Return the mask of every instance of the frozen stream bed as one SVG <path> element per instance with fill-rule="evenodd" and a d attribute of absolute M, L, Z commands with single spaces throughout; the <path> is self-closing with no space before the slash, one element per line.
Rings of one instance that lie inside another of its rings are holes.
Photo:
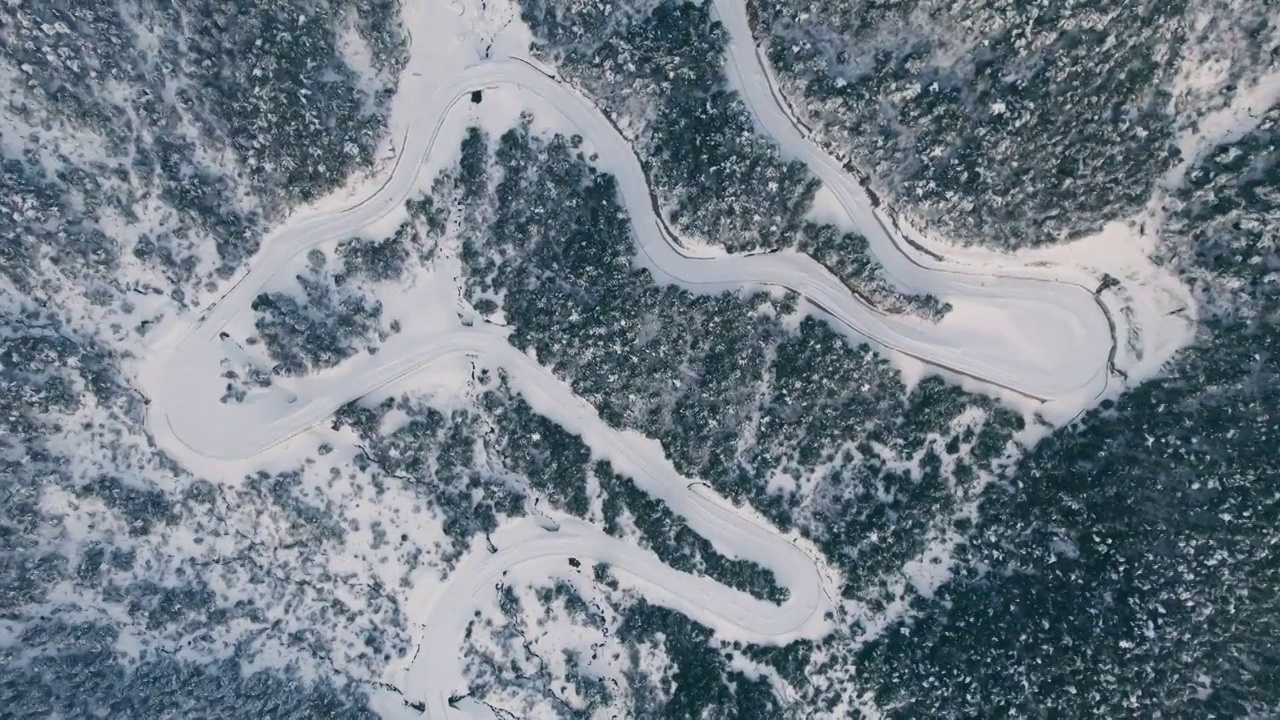
<path fill-rule="evenodd" d="M 831 595 L 838 585 L 810 548 L 738 510 L 676 471 L 655 441 L 610 427 L 562 381 L 508 344 L 501 328 L 489 325 L 464 326 L 453 313 L 458 291 L 446 273 L 430 279 L 441 319 L 408 326 L 373 355 L 360 355 L 333 369 L 286 383 L 267 400 L 249 404 L 221 403 L 220 360 L 230 352 L 223 333 L 253 314 L 249 304 L 275 276 L 289 274 L 309 248 L 365 232 L 403 213 L 404 201 L 418 193 L 454 148 L 475 108 L 464 101 L 474 90 L 498 90 L 548 114 L 563 131 L 581 134 L 595 151 L 599 168 L 615 175 L 640 249 L 635 261 L 660 281 L 711 294 L 742 288 L 787 288 L 799 294 L 814 313 L 856 341 L 869 341 L 897 363 L 926 368 L 1024 404 L 1051 420 L 1065 420 L 1163 361 L 1181 330 L 1165 323 L 1172 292 L 1134 284 L 1160 275 L 1130 255 L 1057 255 L 985 257 L 914 237 L 907 243 L 897 222 L 872 206 L 866 192 L 790 120 L 753 45 L 741 0 L 716 0 L 717 12 L 731 33 L 731 74 L 764 130 L 789 154 L 803 161 L 819 179 L 847 223 L 867 237 L 886 274 L 903 290 L 934 294 L 955 307 L 940 323 L 883 314 L 861 302 L 829 271 L 805 255 L 789 252 L 749 256 L 694 257 L 682 251 L 658 216 L 639 161 L 628 142 L 588 99 L 527 57 L 527 39 L 512 25 L 500 25 L 462 5 L 415 4 L 404 9 L 413 39 L 412 58 L 403 75 L 392 123 L 397 158 L 369 188 L 320 203 L 295 216 L 271 236 L 249 268 L 194 322 L 175 321 L 157 331 L 142 381 L 150 399 L 150 428 L 159 442 L 191 467 L 235 466 L 262 455 L 328 418 L 340 405 L 420 371 L 462 357 L 487 368 L 502 368 L 534 409 L 582 437 L 596 455 L 632 477 L 727 556 L 748 559 L 772 571 L 790 598 L 779 606 L 665 566 L 653 555 L 573 518 L 558 518 L 556 531 L 528 519 L 510 524 L 492 537 L 498 551 L 468 556 L 446 584 L 416 589 L 408 606 L 411 618 L 437 649 L 459 647 L 478 593 L 490 591 L 497 577 L 529 567 L 562 568 L 566 554 L 611 564 L 621 580 L 654 602 L 682 612 L 727 638 L 774 645 L 825 634 Z M 461 660 L 450 650 L 424 653 L 393 682 L 408 697 L 425 703 L 430 717 L 449 715 L 448 697 L 464 686 Z M 1106 274 L 1126 279 L 1128 293 L 1104 296 L 1096 291 Z"/>

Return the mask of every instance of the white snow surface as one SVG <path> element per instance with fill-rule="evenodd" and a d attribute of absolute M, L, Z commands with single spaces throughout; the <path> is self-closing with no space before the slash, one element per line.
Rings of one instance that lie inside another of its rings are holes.
<path fill-rule="evenodd" d="M 1052 421 L 1065 421 L 1101 398 L 1154 373 L 1189 337 L 1183 325 L 1193 313 L 1178 285 L 1152 266 L 1138 240 L 1125 233 L 1027 256 L 961 250 L 902 230 L 832 158 L 818 150 L 777 100 L 767 68 L 750 37 L 742 0 L 715 0 L 718 15 L 730 32 L 729 72 L 761 126 L 786 153 L 803 161 L 824 184 L 821 211 L 866 236 L 889 277 L 905 291 L 934 293 L 955 307 L 940 324 L 880 313 L 858 301 L 836 277 L 804 254 L 687 256 L 654 212 L 649 189 L 633 149 L 591 102 L 528 57 L 528 34 L 508 5 L 407 4 L 403 13 L 412 37 L 412 57 L 402 77 L 391 121 L 395 157 L 381 177 L 364 178 L 299 212 L 267 238 L 259 255 L 199 317 L 169 317 L 154 333 L 138 378 L 150 402 L 148 427 L 159 444 L 196 472 L 225 477 L 261 466 L 347 402 L 410 376 L 431 384 L 459 386 L 471 362 L 504 371 L 534 409 L 581 436 L 594 452 L 666 504 L 725 555 L 751 560 L 772 571 L 791 596 L 776 606 L 707 579 L 675 571 L 651 553 L 573 517 L 553 517 L 558 530 L 531 518 L 509 523 L 492 536 L 497 553 L 478 546 L 445 582 L 425 576 L 407 603 L 410 618 L 427 640 L 409 666 L 390 671 L 387 680 L 438 718 L 465 714 L 474 703 L 450 707 L 448 697 L 466 689 L 459 649 L 479 596 L 508 574 L 535 567 L 546 576 L 565 572 L 565 556 L 611 564 L 622 584 L 711 628 L 722 638 L 772 645 L 826 635 L 837 578 L 808 544 L 776 530 L 676 471 L 656 441 L 610 427 L 560 379 L 508 344 L 500 326 L 463 324 L 455 269 L 446 257 L 438 270 L 415 279 L 402 332 L 388 338 L 376 355 L 357 355 L 331 370 L 278 383 L 242 404 L 220 402 L 222 358 L 250 362 L 237 342 L 252 331 L 252 298 L 294 268 L 309 248 L 393 227 L 405 217 L 404 201 L 422 191 L 450 161 L 467 124 L 500 125 L 528 106 L 550 129 L 581 134 L 598 156 L 599 167 L 616 175 L 640 251 L 635 261 L 661 281 L 706 293 L 750 287 L 791 288 L 806 300 L 811 311 L 859 342 L 867 339 L 907 372 L 931 371 L 1021 404 Z M 1123 292 L 1094 293 L 1105 273 L 1121 280 Z M 464 102 L 473 89 L 486 91 L 481 106 Z M 1168 321 L 1181 302 L 1189 311 Z"/>

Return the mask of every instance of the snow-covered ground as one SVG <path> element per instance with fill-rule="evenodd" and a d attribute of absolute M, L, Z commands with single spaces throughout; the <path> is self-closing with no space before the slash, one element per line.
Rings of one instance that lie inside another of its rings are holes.
<path fill-rule="evenodd" d="M 674 571 L 651 554 L 577 519 L 556 516 L 557 530 L 529 519 L 508 525 L 492 537 L 498 552 L 479 551 L 464 560 L 447 584 L 416 587 L 409 604 L 410 617 L 433 641 L 400 676 L 386 678 L 411 698 L 425 701 L 432 718 L 449 715 L 448 696 L 465 688 L 461 663 L 454 655 L 480 592 L 508 573 L 536 571 L 543 577 L 565 571 L 565 556 L 610 563 L 622 581 L 653 601 L 685 613 L 727 638 L 774 645 L 824 635 L 835 579 L 810 548 L 717 500 L 676 472 L 656 441 L 613 429 L 553 374 L 510 346 L 498 326 L 464 324 L 455 268 L 445 258 L 433 272 L 415 278 L 402 331 L 383 342 L 377 354 L 359 355 L 328 371 L 279 382 L 242 403 L 223 403 L 222 360 L 254 361 L 240 341 L 253 331 L 252 299 L 292 272 L 310 247 L 394 228 L 407 216 L 403 205 L 448 164 L 467 124 L 505 127 L 527 106 L 547 128 L 581 135 L 600 167 L 616 176 L 640 249 L 636 262 L 661 281 L 708 293 L 745 287 L 781 287 L 797 291 L 815 313 L 857 340 L 869 340 L 906 369 L 928 368 L 980 389 L 1009 397 L 1051 420 L 1064 421 L 1108 394 L 1149 375 L 1188 338 L 1185 293 L 1122 238 L 1017 257 L 951 248 L 900 228 L 833 159 L 816 149 L 775 98 L 768 72 L 751 40 L 742 0 L 716 0 L 717 11 L 730 32 L 730 72 L 764 130 L 789 154 L 804 161 L 825 185 L 819 210 L 866 236 L 887 273 L 904 291 L 932 293 L 955 308 L 938 324 L 880 313 L 856 299 L 841 281 L 812 259 L 798 253 L 709 257 L 684 255 L 654 212 L 648 186 L 631 146 L 587 99 L 527 58 L 528 38 L 510 6 L 414 3 L 404 8 L 413 46 L 390 123 L 397 153 L 383 177 L 362 179 L 363 195 L 348 188 L 298 214 L 268 238 L 257 258 L 200 317 L 170 319 L 155 331 L 139 378 L 149 399 L 149 427 L 159 443 L 189 467 L 219 475 L 246 470 L 328 417 L 342 404 L 429 368 L 431 383 L 460 387 L 471 363 L 504 370 L 536 411 L 560 423 L 678 514 L 726 556 L 749 559 L 772 571 L 791 596 L 776 606 L 714 582 Z M 1123 291 L 1096 291 L 1107 274 L 1120 280 Z M 473 90 L 486 91 L 481 105 L 465 102 Z"/>

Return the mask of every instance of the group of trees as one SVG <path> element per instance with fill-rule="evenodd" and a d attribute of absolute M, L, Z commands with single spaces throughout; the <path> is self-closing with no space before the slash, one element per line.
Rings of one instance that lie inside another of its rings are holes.
<path fill-rule="evenodd" d="M 85 287 L 109 281 L 118 264 L 120 250 L 117 242 L 103 233 L 84 213 L 69 202 L 58 183 L 47 178 L 42 171 L 27 160 L 0 156 L 0 273 L 21 292 L 41 295 L 49 289 L 41 287 L 49 282 L 42 272 L 48 262 L 65 276 Z"/>
<path fill-rule="evenodd" d="M 345 521 L 298 499 L 296 488 L 282 478 L 249 480 L 235 491 L 259 524 L 230 517 L 230 500 L 156 449 L 145 424 L 145 403 L 123 371 L 152 320 L 172 315 L 245 263 L 257 249 L 264 228 L 294 205 L 328 191 L 372 161 L 407 45 L 393 2 L 247 2 L 233 7 L 203 0 L 158 3 L 75 2 L 0 6 L 0 62 L 6 103 L 0 169 L 0 444 L 0 608 L 13 641 L 0 650 L 0 706 L 10 716 L 367 717 L 367 686 L 346 681 L 351 667 L 377 672 L 398 642 L 393 609 L 379 608 L 376 591 L 324 577 L 315 563 L 296 573 L 288 567 L 293 551 L 323 559 L 344 541 Z M 331 628 L 356 628 L 373 618 L 389 630 L 341 661 L 344 636 Z M 349 63 L 341 44 L 355 36 L 370 48 L 376 78 Z M 378 252 L 351 248 L 363 279 L 388 263 Z M 253 666 L 265 649 L 295 653 L 288 668 Z M 284 533 L 263 545 L 246 528 Z"/>
<path fill-rule="evenodd" d="M 0 472 L 5 478 L 4 492 L 0 493 L 0 610 L 8 617 L 20 620 L 29 608 L 43 605 L 49 593 L 68 573 L 71 562 L 66 554 L 40 540 L 52 520 L 41 507 L 41 499 L 48 486 L 73 487 L 63 456 L 47 441 L 89 403 L 128 410 L 130 398 L 115 376 L 112 356 L 101 348 L 69 337 L 60 321 L 38 312 L 15 314 L 2 314 L 4 331 L 0 344 Z"/>
<path fill-rule="evenodd" d="M 957 240 L 1004 248 L 1050 243 L 1092 232 L 1109 220 L 1128 215 L 1144 206 L 1161 174 L 1177 159 L 1169 86 L 1178 68 L 1179 46 L 1186 38 L 1186 2 L 1115 5 L 1096 2 L 919 2 L 750 0 L 757 40 L 764 44 L 793 110 L 817 133 L 828 149 L 865 172 L 893 207 Z"/>
<path fill-rule="evenodd" d="M 951 305 L 930 294 L 903 294 L 896 291 L 891 280 L 885 277 L 882 266 L 875 260 L 866 238 L 857 233 L 849 232 L 842 233 L 833 226 L 805 221 L 801 227 L 796 248 L 813 258 L 842 280 L 852 293 L 868 304 L 890 314 L 908 313 L 931 320 L 940 320 L 951 309 Z"/>
<path fill-rule="evenodd" d="M 664 502 L 648 495 L 630 478 L 617 474 L 606 461 L 593 466 L 593 474 L 601 493 L 604 528 L 611 535 L 622 536 L 626 533 L 619 520 L 625 512 L 629 522 L 634 526 L 639 544 L 652 551 L 668 566 L 687 573 L 705 575 L 725 585 L 776 603 L 785 602 L 789 595 L 787 589 L 778 586 L 772 571 L 745 560 L 726 557 L 716 551 L 710 542 L 690 528 Z"/>
<path fill-rule="evenodd" d="M 307 269 L 295 277 L 302 297 L 284 291 L 264 292 L 255 297 L 250 308 L 256 313 L 256 341 L 261 340 L 274 364 L 272 374 L 298 376 L 333 367 L 362 350 L 371 354 L 376 353 L 379 343 L 400 330 L 399 320 L 392 319 L 384 323 L 382 303 L 370 292 L 372 285 L 399 280 L 405 273 L 412 248 L 417 245 L 418 236 L 411 221 L 403 224 L 393 236 L 378 240 L 352 238 L 339 243 L 335 252 L 341 263 L 338 270 L 330 270 L 328 254 L 319 249 L 309 250 Z"/>
<path fill-rule="evenodd" d="M 627 643 L 658 643 L 672 667 L 662 700 L 645 709 L 654 716 L 687 718 L 702 717 L 727 717 L 762 720 L 784 716 L 785 703 L 762 675 L 751 676 L 732 665 L 733 653 L 719 651 L 711 629 L 690 621 L 675 612 L 640 600 L 624 611 L 618 634 Z"/>
<path fill-rule="evenodd" d="M 442 529 L 451 544 L 440 553 L 442 563 L 450 567 L 470 548 L 474 539 L 496 530 L 501 519 L 525 515 L 528 489 L 515 476 L 489 460 L 485 436 L 486 427 L 478 415 L 457 410 L 447 415 L 418 401 L 404 397 L 386 399 L 375 405 L 347 404 L 334 416 L 334 429 L 349 427 L 358 435 L 362 452 L 358 457 L 359 466 L 370 473 L 377 483 L 400 482 L 426 500 L 431 513 L 441 518 Z M 384 417 L 394 408 L 407 416 L 406 422 L 389 432 L 383 430 Z"/>
<path fill-rule="evenodd" d="M 946 307 L 929 295 L 904 295 L 881 276 L 878 264 L 861 237 L 806 220 L 820 184 L 799 161 L 783 159 L 772 141 L 758 133 L 749 111 L 725 76 L 726 31 L 711 15 L 710 4 L 671 0 L 634 6 L 619 14 L 605 4 L 537 1 L 524 3 L 522 11 L 537 40 L 536 50 L 547 55 L 570 80 L 585 90 L 617 125 L 626 125 L 663 216 L 679 233 L 737 252 L 801 249 L 829 267 L 866 301 L 888 312 L 908 311 L 936 319 Z"/>
<path fill-rule="evenodd" d="M 0 321 L 0 474 L 6 479 L 0 497 L 0 609 L 15 639 L 0 651 L 6 671 L 0 679 L 0 703 L 12 717 L 84 716 L 101 714 L 312 717 L 315 713 L 357 716 L 367 712 L 364 688 L 323 677 L 307 682 L 297 670 L 243 670 L 255 651 L 252 638 L 220 656 L 223 629 L 237 624 L 256 628 L 256 637 L 290 644 L 286 632 L 273 632 L 263 614 L 263 599 L 274 591 L 283 606 L 300 586 L 252 564 L 267 558 L 247 547 L 236 557 L 222 556 L 212 547 L 228 529 L 219 525 L 218 492 L 205 482 L 180 490 L 190 478 L 170 460 L 134 441 L 143 420 L 144 401 L 118 372 L 119 356 L 93 340 L 81 337 L 50 310 L 6 312 Z M 271 487 L 256 507 L 267 513 L 274 500 L 286 504 L 297 528 L 310 532 L 325 528 L 315 510 L 292 499 L 287 481 L 255 480 Z M 196 551 L 174 548 L 173 533 L 180 527 L 198 541 Z M 220 596 L 219 591 L 240 586 L 238 580 L 251 584 L 258 596 Z M 191 561 L 206 541 L 212 557 L 227 565 Z M 132 658 L 118 651 L 123 641 L 141 648 Z M 164 652 L 182 647 L 204 662 Z M 92 512 L 84 527 L 73 513 Z"/>
<path fill-rule="evenodd" d="M 800 162 L 782 160 L 770 141 L 756 134 L 748 111 L 723 77 L 725 32 L 709 15 L 709 6 L 670 1 L 655 4 L 651 10 L 609 20 L 610 32 L 594 35 L 586 43 L 558 44 L 557 17 L 570 12 L 569 3 L 526 3 L 522 14 L 540 42 L 536 47 L 551 58 L 576 84 L 581 85 L 614 121 L 632 123 L 636 148 L 666 218 L 680 231 L 736 252 L 790 247 L 819 185 Z"/>
<path fill-rule="evenodd" d="M 255 326 L 258 335 L 275 365 L 272 372 L 283 376 L 298 376 L 333 367 L 362 349 L 371 353 L 376 352 L 377 342 L 390 332 L 382 328 L 382 304 L 373 297 L 350 286 L 326 270 L 327 261 L 323 251 L 312 250 L 309 271 L 296 277 L 303 294 L 301 298 L 285 292 L 266 292 L 255 297 L 251 306 L 256 315 Z"/>
<path fill-rule="evenodd" d="M 21 186 L 50 185 L 72 215 L 45 243 L 27 242 L 27 255 L 38 252 L 64 267 L 88 254 L 104 257 L 126 251 L 160 271 L 170 288 L 190 292 L 213 269 L 226 276 L 256 252 L 265 223 L 279 219 L 290 206 L 328 192 L 355 170 L 372 164 L 399 72 L 407 60 L 407 41 L 395 2 L 338 0 L 318 3 L 260 1 L 231 7 L 207 0 L 185 0 L 165 5 L 98 2 L 0 8 L 0 57 L 19 73 L 7 87 L 17 132 L 0 162 L 23 164 Z M 353 38 L 369 47 L 373 68 L 353 67 L 341 46 Z M 111 237 L 118 219 L 142 227 L 140 236 Z M 41 227 L 36 218 L 25 218 L 29 231 Z M 6 185 L 18 171 L 5 169 Z"/>
<path fill-rule="evenodd" d="M 833 658 L 832 666 L 853 663 L 878 700 L 906 715 L 1049 712 L 1076 713 L 1084 706 L 1108 715 L 1251 715 L 1271 713 L 1280 703 L 1280 663 L 1274 643 L 1279 609 L 1274 588 L 1280 580 L 1277 442 L 1280 431 L 1275 409 L 1280 406 L 1280 297 L 1275 229 L 1280 220 L 1280 111 L 1272 109 L 1255 130 L 1210 152 L 1189 170 L 1185 186 L 1173 198 L 1164 253 L 1194 286 L 1203 302 L 1199 342 L 1169 365 L 1166 376 L 1148 382 L 1035 446 L 1008 481 L 987 491 L 954 579 L 932 599 L 918 602 L 912 619 L 890 629 L 858 655 Z"/>
<path fill-rule="evenodd" d="M 22 718 L 111 714 L 133 717 L 196 716 L 214 718 L 268 717 L 296 720 L 336 716 L 373 720 L 379 716 L 369 709 L 365 689 L 349 684 L 335 684 L 324 678 L 309 684 L 297 670 L 269 668 L 244 672 L 245 654 L 238 653 L 207 663 L 184 662 L 167 655 L 150 656 L 136 661 L 116 650 L 125 638 L 119 628 L 104 624 L 54 620 L 30 629 L 0 651 L 0 658 L 8 669 L 0 683 L 0 695 L 10 716 Z M 20 648 L 44 648 L 48 651 L 27 658 L 20 654 Z"/>

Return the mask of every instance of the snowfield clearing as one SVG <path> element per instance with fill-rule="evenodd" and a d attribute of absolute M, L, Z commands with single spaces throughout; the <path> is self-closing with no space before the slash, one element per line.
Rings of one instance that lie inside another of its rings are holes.
<path fill-rule="evenodd" d="M 748 559 L 772 571 L 791 596 L 783 605 L 773 605 L 709 580 L 674 571 L 651 554 L 572 517 L 554 517 L 558 530 L 524 519 L 493 535 L 496 553 L 480 549 L 464 560 L 447 584 L 421 582 L 407 607 L 427 643 L 403 677 L 388 677 L 410 699 L 425 702 L 429 717 L 450 715 L 449 695 L 465 692 L 462 660 L 455 655 L 477 599 L 509 572 L 565 573 L 567 556 L 613 565 L 620 579 L 652 601 L 680 611 L 727 638 L 769 645 L 822 636 L 828 627 L 829 596 L 840 585 L 804 544 L 703 495 L 673 468 L 656 441 L 611 428 L 562 381 L 508 344 L 501 328 L 483 323 L 464 326 L 454 273 L 442 271 L 417 279 L 421 290 L 413 319 L 373 355 L 358 354 L 332 370 L 281 382 L 246 404 L 220 402 L 222 359 L 243 351 L 237 343 L 252 325 L 251 302 L 276 277 L 288 277 L 309 248 L 385 227 L 404 217 L 404 201 L 418 194 L 450 159 L 468 122 L 505 122 L 518 107 L 535 107 L 538 122 L 584 137 L 601 169 L 615 175 L 641 251 L 635 261 L 658 280 L 707 294 L 752 287 L 791 289 L 854 341 L 869 341 L 902 367 L 916 370 L 920 364 L 972 387 L 996 393 L 1058 423 L 1151 373 L 1188 338 L 1188 321 L 1168 314 L 1187 305 L 1184 296 L 1139 253 L 1080 254 L 1068 248 L 1026 258 L 956 251 L 914 236 L 910 241 L 836 160 L 816 149 L 785 112 L 754 46 L 741 0 L 715 0 L 719 15 L 730 31 L 732 76 L 767 134 L 820 178 L 833 205 L 826 210 L 866 237 L 887 274 L 902 290 L 934 294 L 955 308 L 939 323 L 880 313 L 857 299 L 839 279 L 806 255 L 790 252 L 748 256 L 695 257 L 684 254 L 657 213 L 638 159 L 612 123 L 582 95 L 532 63 L 515 11 L 419 3 L 404 9 L 414 43 L 390 123 L 399 153 L 376 192 L 354 204 L 320 203 L 293 218 L 269 237 L 253 265 L 195 322 L 179 318 L 158 329 L 141 380 L 151 401 L 149 425 L 158 442 L 191 468 L 239 469 L 328 418 L 339 406 L 422 370 L 457 367 L 447 361 L 465 356 L 479 366 L 503 370 L 536 411 L 563 425 L 653 496 L 660 498 L 726 556 Z M 1097 290 L 1107 275 L 1123 282 L 1124 294 Z M 486 91 L 482 105 L 464 102 L 474 90 Z M 437 382 L 463 382 L 438 371 Z"/>

